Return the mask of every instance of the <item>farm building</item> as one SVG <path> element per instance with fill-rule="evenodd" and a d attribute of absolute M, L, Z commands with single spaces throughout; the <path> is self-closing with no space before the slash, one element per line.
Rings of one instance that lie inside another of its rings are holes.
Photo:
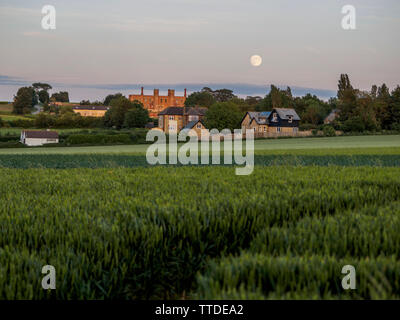
<path fill-rule="evenodd" d="M 21 133 L 20 142 L 28 146 L 40 146 L 46 144 L 54 143 L 58 143 L 59 141 L 59 136 L 57 132 L 55 131 L 22 131 Z"/>
<path fill-rule="evenodd" d="M 271 112 L 267 111 L 259 112 L 247 112 L 242 120 L 241 125 L 243 132 L 247 129 L 253 129 L 257 136 L 267 136 L 272 134 L 279 135 L 296 135 L 298 132 L 300 118 L 294 109 L 286 108 L 274 108 Z"/>
<path fill-rule="evenodd" d="M 110 108 L 111 107 L 101 106 L 88 106 L 84 105 L 86 106 L 77 106 L 73 107 L 73 112 L 76 113 L 80 114 L 81 116 L 88 117 L 103 117 L 105 114 Z"/>

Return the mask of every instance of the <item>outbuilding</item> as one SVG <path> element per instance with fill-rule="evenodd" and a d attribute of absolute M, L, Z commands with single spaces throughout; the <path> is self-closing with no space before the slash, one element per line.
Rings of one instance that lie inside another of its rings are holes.
<path fill-rule="evenodd" d="M 20 142 L 28 146 L 41 146 L 45 144 L 58 143 L 59 143 L 59 137 L 58 132 L 54 131 L 50 131 L 48 130 L 46 131 L 22 131 L 21 134 Z"/>

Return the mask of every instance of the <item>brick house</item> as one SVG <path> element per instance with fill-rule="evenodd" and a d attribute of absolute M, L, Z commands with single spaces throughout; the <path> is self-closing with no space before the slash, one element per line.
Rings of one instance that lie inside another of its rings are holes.
<path fill-rule="evenodd" d="M 203 108 L 193 108 L 179 107 L 175 106 L 173 107 L 169 107 L 165 109 L 158 114 L 158 128 L 167 133 L 172 132 L 178 132 L 185 128 L 189 123 L 197 126 L 199 121 L 203 119 L 205 115 L 207 109 Z M 200 122 L 203 127 L 205 128 L 203 123 Z"/>
<path fill-rule="evenodd" d="M 297 135 L 300 121 L 300 118 L 294 109 L 288 108 L 275 108 L 271 111 L 255 112 L 247 112 L 243 118 L 241 123 L 241 127 L 244 133 L 246 129 L 251 129 L 255 131 L 256 136 L 281 135 Z"/>

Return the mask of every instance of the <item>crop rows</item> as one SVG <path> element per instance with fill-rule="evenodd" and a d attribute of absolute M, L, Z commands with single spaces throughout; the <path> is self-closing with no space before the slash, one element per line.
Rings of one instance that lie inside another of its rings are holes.
<path fill-rule="evenodd" d="M 109 154 L 29 154 L 0 155 L 0 168 L 17 168 L 21 169 L 34 168 L 51 168 L 56 169 L 79 168 L 119 168 L 117 167 L 129 168 L 150 166 L 147 161 L 145 155 Z M 288 165 L 293 166 L 362 166 L 389 167 L 400 167 L 400 154 L 384 154 L 380 155 L 374 154 L 346 155 L 322 155 L 270 154 L 256 154 L 254 158 L 255 165 L 266 166 Z M 223 163 L 223 155 L 219 163 Z M 200 158 L 198 163 L 201 163 Z M 210 157 L 210 163 L 212 162 Z"/>
<path fill-rule="evenodd" d="M 232 167 L 200 167 L 108 168 L 90 170 L 84 169 L 28 169 L 24 170 L 0 169 L 0 298 L 60 298 L 90 299 L 99 298 L 141 299 L 193 297 L 211 298 L 248 296 L 265 298 L 300 297 L 348 297 L 363 298 L 396 297 L 400 295 L 398 280 L 400 268 L 395 258 L 399 256 L 398 220 L 400 193 L 400 170 L 396 168 L 342 167 L 299 167 L 293 166 L 257 167 L 251 176 L 236 176 Z M 344 294 L 336 284 L 341 275 L 339 265 L 352 261 L 360 266 L 360 289 L 357 296 Z M 49 293 L 41 289 L 41 267 L 47 264 L 55 266 L 57 273 L 57 289 Z M 374 282 L 382 271 L 390 287 L 373 287 L 363 280 L 370 270 Z M 228 276 L 232 266 L 234 273 Z"/>

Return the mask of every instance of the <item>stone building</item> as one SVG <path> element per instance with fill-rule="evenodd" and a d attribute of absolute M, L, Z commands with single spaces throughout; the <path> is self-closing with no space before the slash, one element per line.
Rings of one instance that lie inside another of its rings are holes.
<path fill-rule="evenodd" d="M 145 109 L 147 109 L 151 118 L 157 118 L 158 114 L 167 108 L 172 106 L 179 107 L 184 107 L 187 95 L 187 89 L 184 90 L 184 96 L 175 96 L 175 90 L 169 89 L 168 91 L 168 95 L 164 96 L 159 94 L 159 89 L 154 89 L 153 95 L 144 95 L 144 89 L 142 86 L 141 90 L 141 94 L 133 95 L 129 95 L 129 100 L 134 101 L 136 100 L 142 103 Z"/>

